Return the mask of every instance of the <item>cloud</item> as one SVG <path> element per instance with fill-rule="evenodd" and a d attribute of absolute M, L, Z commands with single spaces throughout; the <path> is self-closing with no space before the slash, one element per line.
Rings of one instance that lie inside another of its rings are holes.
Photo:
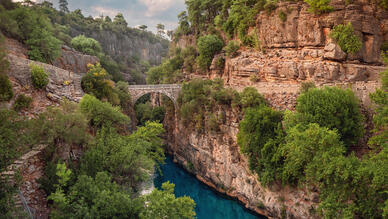
<path fill-rule="evenodd" d="M 119 13 L 120 11 L 115 9 L 99 6 L 93 6 L 92 5 L 91 10 L 94 15 L 98 14 L 96 15 L 101 15 L 113 17 Z"/>
<path fill-rule="evenodd" d="M 147 8 L 147 10 L 145 14 L 145 16 L 150 17 L 152 17 L 171 8 L 174 4 L 177 1 L 171 0 L 141 0 L 140 3 L 144 4 Z"/>

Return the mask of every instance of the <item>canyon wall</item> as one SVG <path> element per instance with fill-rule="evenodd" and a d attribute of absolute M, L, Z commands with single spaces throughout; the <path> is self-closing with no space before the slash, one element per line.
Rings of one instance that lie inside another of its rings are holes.
<path fill-rule="evenodd" d="M 346 5 L 345 1 L 339 0 L 333 0 L 330 4 L 335 8 L 333 12 L 320 15 L 315 15 L 308 12 L 308 5 L 302 2 L 280 2 L 276 10 L 269 14 L 265 12 L 260 13 L 256 21 L 256 25 L 260 46 L 260 50 L 254 49 L 242 48 L 237 56 L 232 58 L 227 57 L 223 54 L 218 55 L 213 61 L 210 73 L 205 77 L 212 78 L 224 78 L 225 84 L 239 90 L 247 86 L 251 86 L 257 88 L 259 92 L 264 94 L 276 108 L 285 108 L 292 109 L 299 89 L 300 82 L 312 81 L 319 86 L 328 85 L 332 86 L 337 85 L 345 87 L 353 87 L 365 104 L 369 106 L 368 93 L 374 91 L 378 85 L 379 73 L 385 69 L 380 50 L 383 42 L 388 42 L 388 12 L 365 0 L 358 0 Z M 363 45 L 360 51 L 354 54 L 346 54 L 341 49 L 330 37 L 330 32 L 335 25 L 343 24 L 352 23 L 356 34 L 362 40 Z M 196 43 L 188 37 L 186 37 L 178 42 L 177 46 L 184 47 Z M 216 68 L 215 61 L 220 56 L 226 59 L 225 69 Z M 278 15 L 282 11 L 288 16 L 283 22 Z M 200 75 L 196 73 L 189 77 L 197 77 Z"/>
<path fill-rule="evenodd" d="M 271 218 L 279 218 L 286 213 L 287 218 L 312 218 L 316 215 L 313 214 L 319 199 L 317 194 L 309 192 L 306 188 L 297 188 L 285 187 L 281 185 L 272 185 L 268 187 L 261 185 L 256 174 L 249 170 L 248 158 L 240 153 L 240 149 L 237 143 L 237 135 L 239 128 L 239 123 L 242 118 L 242 112 L 235 111 L 228 107 L 217 109 L 216 115 L 223 114 L 226 116 L 225 123 L 220 126 L 220 132 L 213 132 L 207 129 L 202 134 L 184 126 L 181 120 L 177 116 L 177 120 L 167 117 L 166 126 L 170 135 L 168 151 L 173 155 L 174 161 L 185 167 L 188 171 L 196 175 L 198 179 L 221 192 L 235 198 L 244 203 L 246 207 L 256 212 Z"/>
<path fill-rule="evenodd" d="M 348 4 L 341 0 L 332 0 L 333 12 L 320 15 L 315 15 L 308 12 L 308 5 L 302 2 L 280 2 L 276 10 L 270 14 L 263 12 L 259 14 L 255 24 L 260 42 L 260 49 L 241 48 L 236 57 L 228 57 L 224 54 L 220 54 L 215 57 L 208 74 L 191 73 L 188 78 L 223 78 L 225 85 L 240 91 L 249 86 L 254 87 L 263 94 L 273 107 L 279 109 L 295 109 L 296 102 L 301 82 L 313 81 L 317 86 L 339 86 L 345 88 L 351 88 L 359 98 L 364 110 L 370 108 L 369 94 L 379 87 L 379 73 L 385 69 L 380 53 L 380 48 L 383 43 L 388 41 L 388 13 L 370 2 L 362 0 L 356 0 Z M 315 209 L 319 201 L 318 195 L 306 188 L 292 188 L 279 185 L 263 186 L 257 179 L 257 175 L 249 171 L 247 158 L 241 154 L 236 141 L 240 121 L 243 117 L 242 112 L 237 112 L 230 108 L 219 108 L 217 114 L 224 113 L 226 116 L 225 123 L 220 126 L 221 131 L 217 133 L 208 130 L 203 133 L 188 129 L 178 117 L 176 123 L 170 122 L 169 131 L 175 135 L 175 139 L 170 141 L 169 150 L 174 156 L 176 162 L 184 166 L 201 180 L 211 186 L 245 203 L 247 207 L 272 218 L 280 218 L 286 214 L 287 218 L 316 218 Z M 364 42 L 361 51 L 355 54 L 346 54 L 341 49 L 330 37 L 330 32 L 335 25 L 348 23 L 352 22 L 356 35 Z M 176 43 L 177 47 L 195 46 L 195 40 L 189 36 L 185 36 Z M 220 57 L 225 58 L 225 68 L 218 68 L 215 61 Z M 287 19 L 283 22 L 278 15 L 281 11 L 287 14 Z"/>

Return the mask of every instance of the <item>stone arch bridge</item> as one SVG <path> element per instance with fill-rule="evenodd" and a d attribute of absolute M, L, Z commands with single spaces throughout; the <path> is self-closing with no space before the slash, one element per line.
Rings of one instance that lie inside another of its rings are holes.
<path fill-rule="evenodd" d="M 170 98 L 173 102 L 176 107 L 178 97 L 181 90 L 181 85 L 177 84 L 159 84 L 157 85 L 132 85 L 128 87 L 129 92 L 131 96 L 133 105 L 134 105 L 139 98 L 147 94 L 152 93 L 160 93 L 165 95 Z"/>

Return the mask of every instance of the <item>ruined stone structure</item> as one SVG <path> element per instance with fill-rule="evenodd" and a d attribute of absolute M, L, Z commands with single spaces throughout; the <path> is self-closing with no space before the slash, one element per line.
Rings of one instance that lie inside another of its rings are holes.
<path fill-rule="evenodd" d="M 181 89 L 181 85 L 177 84 L 162 84 L 158 85 L 133 85 L 128 88 L 130 94 L 132 98 L 132 103 L 135 104 L 138 99 L 143 96 L 150 93 L 160 93 L 165 95 L 170 98 L 173 102 L 175 106 L 176 106 L 179 93 Z"/>

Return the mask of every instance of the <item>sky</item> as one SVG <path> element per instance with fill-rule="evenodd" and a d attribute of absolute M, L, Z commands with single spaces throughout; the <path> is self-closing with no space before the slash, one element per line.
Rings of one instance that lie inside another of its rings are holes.
<path fill-rule="evenodd" d="M 148 30 L 156 31 L 156 25 L 159 23 L 166 25 L 166 30 L 172 30 L 176 28 L 178 20 L 177 16 L 181 11 L 185 10 L 184 0 L 68 0 L 70 12 L 76 9 L 81 9 L 84 16 L 92 15 L 93 17 L 97 17 L 101 15 L 109 16 L 113 19 L 117 13 L 122 13 L 124 16 L 130 27 L 133 27 L 144 24 L 148 26 Z M 56 8 L 58 5 L 58 0 L 47 0 L 53 3 Z M 40 2 L 44 0 L 34 0 Z"/>

